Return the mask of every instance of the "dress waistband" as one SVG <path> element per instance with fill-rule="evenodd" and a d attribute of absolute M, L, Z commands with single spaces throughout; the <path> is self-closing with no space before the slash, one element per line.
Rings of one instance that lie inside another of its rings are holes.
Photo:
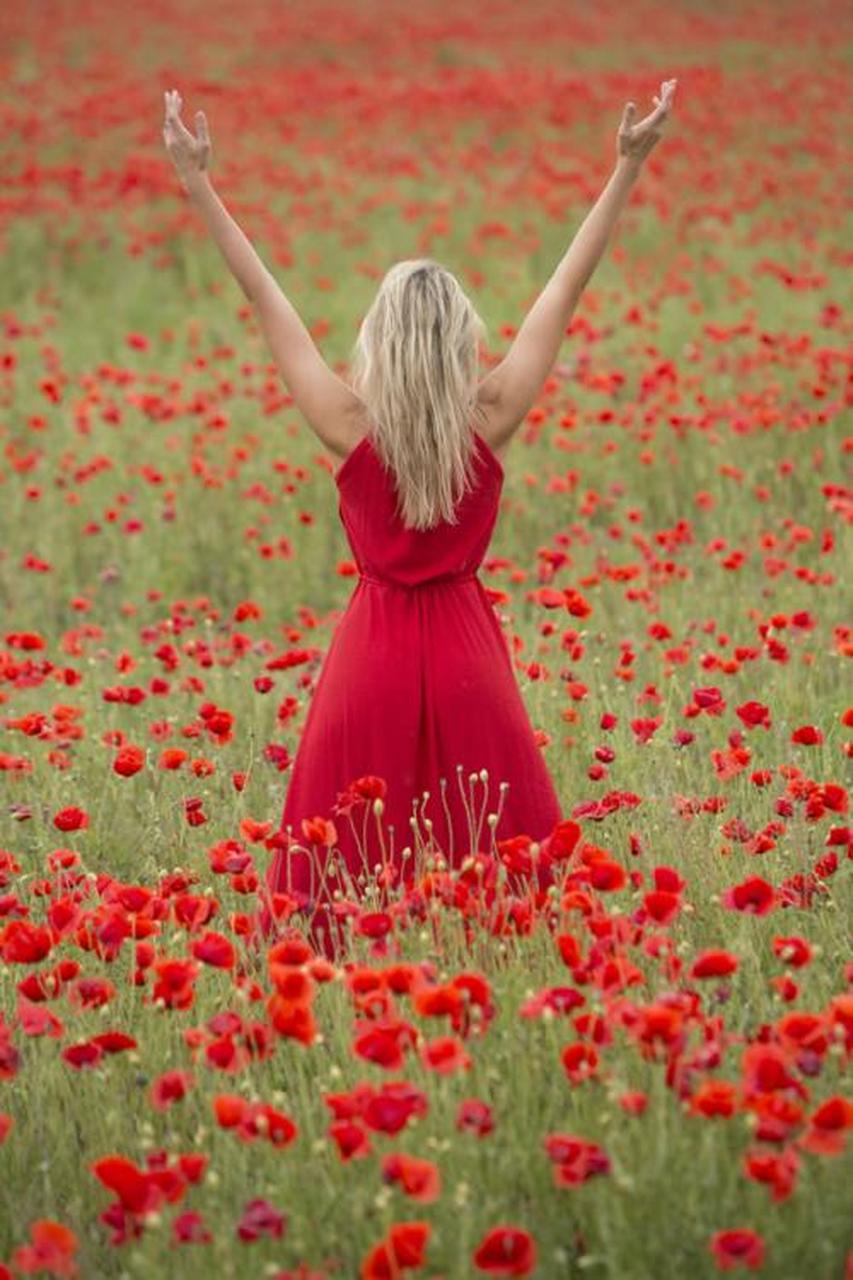
<path fill-rule="evenodd" d="M 409 590 L 415 590 L 439 584 L 461 582 L 477 580 L 477 571 L 462 571 L 435 576 L 418 583 L 409 584 L 396 582 L 392 579 L 379 577 L 362 572 L 358 575 L 360 580 L 368 583 L 385 586 L 394 586 Z"/>

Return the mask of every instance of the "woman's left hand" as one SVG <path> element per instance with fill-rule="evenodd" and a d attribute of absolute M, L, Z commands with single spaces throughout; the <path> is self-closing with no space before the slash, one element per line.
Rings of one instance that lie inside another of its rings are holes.
<path fill-rule="evenodd" d="M 654 95 L 655 109 L 642 120 L 635 123 L 636 108 L 634 102 L 628 102 L 624 109 L 617 136 L 617 152 L 619 159 L 639 169 L 649 152 L 656 146 L 663 134 L 663 128 L 669 115 L 677 82 L 676 78 L 666 81 L 662 82 L 660 96 Z"/>
<path fill-rule="evenodd" d="M 165 91 L 165 119 L 163 131 L 164 142 L 173 161 L 185 190 L 190 191 L 192 184 L 208 169 L 211 153 L 211 145 L 206 118 L 203 111 L 198 111 L 195 116 L 197 136 L 193 135 L 180 120 L 181 98 L 177 90 Z"/>

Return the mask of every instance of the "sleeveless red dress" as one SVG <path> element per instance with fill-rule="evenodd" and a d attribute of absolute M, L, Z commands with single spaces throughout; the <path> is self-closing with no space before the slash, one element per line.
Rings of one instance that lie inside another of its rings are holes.
<path fill-rule="evenodd" d="M 329 851 L 316 827 L 307 836 L 302 821 L 320 818 L 333 822 L 338 848 L 351 875 L 384 862 L 410 869 L 400 851 L 429 841 L 424 819 L 432 818 L 432 839 L 455 867 L 473 850 L 490 851 L 492 838 L 485 814 L 500 811 L 495 840 L 523 834 L 542 842 L 561 819 L 560 804 L 517 684 L 510 651 L 486 590 L 477 575 L 496 522 L 505 470 L 489 445 L 474 432 L 476 481 L 459 503 L 457 525 L 444 522 L 429 530 L 405 529 L 397 512 L 394 480 L 365 435 L 335 472 L 341 518 L 360 577 L 334 632 L 314 688 L 286 794 L 280 831 L 281 845 L 267 873 L 268 889 L 292 895 L 313 915 L 315 931 L 339 877 L 325 869 Z M 335 810 L 353 781 L 366 776 L 382 778 L 387 786 L 380 832 L 370 799 L 351 809 Z M 469 773 L 488 770 L 488 783 L 469 783 Z M 283 848 L 287 828 L 297 848 Z M 500 781 L 509 783 L 501 804 Z"/>

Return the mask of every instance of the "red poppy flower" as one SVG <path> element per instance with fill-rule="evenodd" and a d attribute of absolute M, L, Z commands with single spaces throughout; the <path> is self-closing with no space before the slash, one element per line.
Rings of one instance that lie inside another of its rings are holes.
<path fill-rule="evenodd" d="M 237 622 L 243 622 L 247 620 L 256 620 L 263 617 L 263 611 L 260 605 L 251 600 L 239 601 L 233 611 L 233 619 Z"/>
<path fill-rule="evenodd" d="M 250 1114 L 244 1117 L 242 1128 L 249 1128 L 265 1137 L 272 1146 L 282 1148 L 291 1144 L 298 1135 L 298 1128 L 290 1116 L 267 1103 L 255 1103 L 251 1105 Z"/>
<path fill-rule="evenodd" d="M 573 1085 L 579 1084 L 595 1076 L 599 1060 L 597 1052 L 592 1046 L 581 1041 L 567 1045 L 561 1052 L 561 1061 L 565 1074 Z"/>
<path fill-rule="evenodd" d="M 238 1126 L 241 1122 L 249 1105 L 245 1099 L 238 1095 L 220 1094 L 213 1097 L 213 1107 L 217 1122 L 222 1128 L 232 1128 Z"/>
<path fill-rule="evenodd" d="M 463 994 L 455 985 L 448 983 L 443 985 L 425 985 L 418 988 L 413 994 L 413 1006 L 416 1013 L 424 1017 L 456 1016 L 461 1012 L 463 1005 Z"/>
<path fill-rule="evenodd" d="M 244 840 L 250 843 L 261 843 L 270 835 L 273 825 L 271 821 L 259 821 L 247 816 L 240 820 L 239 827 L 240 833 Z"/>
<path fill-rule="evenodd" d="M 681 909 L 681 897 L 676 893 L 656 889 L 645 894 L 643 900 L 643 907 L 647 915 L 659 925 L 668 925 L 676 918 Z"/>
<path fill-rule="evenodd" d="M 394 1081 L 382 1086 L 378 1091 L 370 1093 L 364 1102 L 361 1114 L 366 1125 L 372 1130 L 394 1135 L 404 1127 L 412 1116 L 421 1116 L 426 1115 L 428 1104 L 426 1095 L 420 1090 L 404 1081 Z"/>
<path fill-rule="evenodd" d="M 620 864 L 605 858 L 591 862 L 588 871 L 589 882 L 597 892 L 604 892 L 619 891 L 627 882 L 627 874 L 624 868 Z"/>
<path fill-rule="evenodd" d="M 648 1102 L 648 1095 L 641 1091 L 626 1091 L 621 1094 L 618 1099 L 619 1104 L 624 1110 L 630 1114 L 639 1115 L 643 1114 L 647 1108 Z"/>
<path fill-rule="evenodd" d="M 696 711 L 718 716 L 725 710 L 726 704 L 722 691 L 717 687 L 711 686 L 695 689 L 692 696 L 692 704 Z"/>
<path fill-rule="evenodd" d="M 186 1009 L 192 1006 L 195 998 L 194 984 L 199 971 L 197 966 L 192 960 L 165 958 L 154 962 L 153 969 L 157 977 L 152 992 L 152 1001 L 162 1000 L 166 1008 L 175 1009 Z"/>
<path fill-rule="evenodd" d="M 237 1234 L 240 1240 L 249 1243 L 254 1242 L 262 1236 L 278 1239 L 282 1238 L 286 1227 L 286 1218 L 265 1200 L 260 1198 L 251 1201 L 246 1204 L 237 1227 Z"/>
<path fill-rule="evenodd" d="M 159 1111 L 163 1111 L 178 1101 L 183 1100 L 193 1083 L 193 1076 L 189 1071 L 171 1070 L 163 1073 L 152 1082 L 150 1094 L 152 1106 Z"/>
<path fill-rule="evenodd" d="M 212 967 L 226 969 L 233 969 L 236 963 L 237 955 L 234 945 L 229 938 L 222 934 L 214 931 L 207 931 L 198 938 L 193 940 L 190 950 L 194 958 Z"/>
<path fill-rule="evenodd" d="M 551 987 L 543 990 L 528 998 L 519 1008 L 519 1016 L 527 1018 L 541 1017 L 547 1011 L 554 1014 L 568 1015 L 574 1010 L 586 1004 L 585 998 L 577 989 L 570 987 Z"/>
<path fill-rule="evenodd" d="M 422 1220 L 391 1225 L 388 1234 L 389 1249 L 399 1267 L 416 1268 L 423 1266 L 425 1249 L 431 1230 L 430 1224 Z"/>
<path fill-rule="evenodd" d="M 396 1020 L 385 1020 L 382 1025 L 359 1023 L 356 1028 L 357 1033 L 353 1041 L 352 1050 L 356 1056 L 389 1070 L 399 1070 L 404 1064 L 404 1051 L 416 1042 L 417 1030 L 408 1022 Z"/>
<path fill-rule="evenodd" d="M 743 1160 L 743 1170 L 746 1176 L 757 1182 L 763 1183 L 772 1189 L 772 1198 L 774 1202 L 782 1202 L 793 1193 L 800 1164 L 800 1158 L 791 1146 L 779 1153 L 762 1150 L 753 1150 L 746 1153 Z"/>
<path fill-rule="evenodd" d="M 563 963 L 570 968 L 574 968 L 580 965 L 582 960 L 582 953 L 578 938 L 571 934 L 558 934 L 555 939 Z"/>
<path fill-rule="evenodd" d="M 213 1235 L 207 1227 L 201 1214 L 196 1211 L 187 1211 L 174 1218 L 172 1225 L 172 1238 L 175 1244 L 183 1245 L 193 1243 L 205 1244 L 213 1242 Z"/>
<path fill-rule="evenodd" d="M 723 1080 L 706 1080 L 699 1085 L 688 1100 L 689 1109 L 692 1113 L 706 1117 L 731 1117 L 737 1109 L 737 1087 L 730 1082 Z"/>
<path fill-rule="evenodd" d="M 95 1034 L 91 1038 L 90 1043 L 98 1047 L 106 1054 L 112 1054 L 137 1048 L 137 1042 L 135 1038 L 121 1031 L 113 1030 Z"/>
<path fill-rule="evenodd" d="M 722 904 L 726 908 L 756 915 L 765 915 L 775 908 L 777 898 L 773 886 L 760 877 L 751 877 L 741 883 L 730 888 L 722 895 Z"/>
<path fill-rule="evenodd" d="M 64 1035 L 65 1028 L 61 1020 L 48 1008 L 43 1004 L 32 1004 L 24 998 L 20 998 L 18 1004 L 18 1017 L 21 1030 L 26 1036 L 37 1037 L 45 1036 L 58 1039 Z"/>
<path fill-rule="evenodd" d="M 233 734 L 234 716 L 226 710 L 218 707 L 212 703 L 204 703 L 199 709 L 199 715 L 211 737 L 220 745 L 224 744 L 232 740 Z"/>
<path fill-rule="evenodd" d="M 337 1145 L 339 1155 L 342 1161 L 346 1162 L 352 1159 L 365 1157 L 371 1153 L 372 1147 L 368 1135 L 360 1125 L 350 1120 L 341 1120 L 331 1122 L 328 1131 L 329 1135 Z"/>
<path fill-rule="evenodd" d="M 409 1222 L 392 1225 L 386 1238 L 379 1242 L 362 1261 L 359 1273 L 360 1280 L 401 1280 L 405 1271 L 422 1267 L 424 1260 L 424 1255 L 431 1228 L 427 1222 Z"/>
<path fill-rule="evenodd" d="M 312 977 L 306 967 L 279 963 L 268 958 L 269 976 L 279 995 L 286 1001 L 296 1004 L 309 1004 L 313 998 L 314 992 Z"/>
<path fill-rule="evenodd" d="M 767 730 L 771 727 L 770 709 L 757 701 L 748 701 L 735 709 L 738 717 L 747 728 L 762 726 Z"/>
<path fill-rule="evenodd" d="M 319 816 L 311 819 L 303 819 L 301 825 L 303 835 L 309 844 L 317 844 L 330 848 L 337 844 L 338 838 L 337 830 L 333 821 Z"/>
<path fill-rule="evenodd" d="M 679 895 L 687 886 L 687 882 L 674 867 L 666 865 L 659 865 L 653 868 L 654 887 L 659 890 Z"/>
<path fill-rule="evenodd" d="M 717 1232 L 711 1239 L 710 1248 L 720 1270 L 729 1270 L 738 1266 L 744 1266 L 750 1269 L 759 1269 L 764 1262 L 765 1250 L 764 1242 L 761 1236 L 749 1229 L 742 1228 Z"/>
<path fill-rule="evenodd" d="M 308 941 L 302 935 L 294 934 L 293 936 L 284 938 L 279 941 L 267 952 L 267 962 L 291 966 L 297 966 L 307 964 L 315 958 L 315 953 Z"/>
<path fill-rule="evenodd" d="M 10 920 L 0 934 L 0 954 L 6 963 L 34 964 L 39 962 L 49 954 L 52 944 L 50 931 L 46 927 L 33 924 L 25 920 Z"/>
<path fill-rule="evenodd" d="M 421 1061 L 427 1068 L 440 1074 L 449 1074 L 459 1071 L 467 1071 L 473 1066 L 473 1060 L 466 1050 L 463 1043 L 456 1036 L 449 1035 L 437 1037 L 423 1045 L 420 1054 Z"/>
<path fill-rule="evenodd" d="M 53 822 L 57 829 L 64 832 L 80 830 L 89 826 L 89 819 L 86 811 L 76 806 L 70 806 L 59 811 L 54 815 Z"/>
<path fill-rule="evenodd" d="M 777 1026 L 778 1037 L 783 1046 L 792 1048 L 796 1051 L 797 1063 L 801 1070 L 805 1068 L 806 1059 L 804 1054 L 810 1054 L 822 1060 L 830 1045 L 830 1027 L 828 1019 L 823 1015 L 804 1012 L 791 1012 L 779 1019 Z"/>
<path fill-rule="evenodd" d="M 76 1277 L 80 1271 L 73 1257 L 79 1245 L 75 1233 L 65 1225 L 49 1219 L 39 1219 L 29 1225 L 31 1243 L 20 1246 L 13 1251 L 11 1261 L 14 1268 L 22 1274 L 33 1274 L 46 1271 L 55 1277 Z"/>
<path fill-rule="evenodd" d="M 597 1144 L 570 1134 L 554 1133 L 546 1136 L 544 1144 L 547 1155 L 554 1165 L 554 1180 L 556 1185 L 562 1187 L 578 1187 L 595 1176 L 608 1174 L 611 1169 L 611 1160 L 602 1147 Z"/>
<path fill-rule="evenodd" d="M 556 824 L 551 833 L 542 844 L 543 849 L 552 863 L 561 863 L 569 860 L 574 852 L 583 834 L 580 825 L 572 819 L 566 819 Z"/>
<path fill-rule="evenodd" d="M 143 749 L 130 743 L 121 747 L 114 758 L 112 767 L 114 772 L 124 777 L 131 777 L 143 769 L 146 757 Z"/>
<path fill-rule="evenodd" d="M 787 937 L 774 937 L 772 943 L 774 954 L 786 964 L 796 968 L 802 967 L 810 963 L 813 957 L 813 949 L 807 940 L 799 936 L 791 936 Z"/>
<path fill-rule="evenodd" d="M 426 1203 L 436 1200 L 441 1192 L 439 1170 L 432 1162 L 394 1151 L 383 1156 L 381 1164 L 382 1177 L 386 1183 L 397 1184 L 405 1194 L 415 1200 Z"/>
<path fill-rule="evenodd" d="M 184 798 L 184 813 L 187 824 L 192 827 L 203 825 L 208 821 L 207 817 L 203 810 L 203 799 L 197 796 Z"/>
<path fill-rule="evenodd" d="M 266 1008 L 270 1023 L 277 1033 L 283 1037 L 293 1039 L 307 1046 L 313 1044 L 318 1034 L 315 1020 L 310 1004 L 290 1001 L 275 993 L 267 999 Z"/>
<path fill-rule="evenodd" d="M 818 1155 L 836 1155 L 842 1153 L 846 1144 L 846 1131 L 853 1126 L 853 1103 L 842 1096 L 833 1096 L 820 1105 L 810 1118 L 807 1132 L 800 1140 L 800 1147 Z"/>
<path fill-rule="evenodd" d="M 89 1167 L 101 1183 L 117 1195 L 123 1208 L 130 1213 L 140 1215 L 157 1208 L 166 1197 L 160 1182 L 148 1172 L 141 1170 L 130 1160 L 121 1156 L 104 1156 Z"/>
<path fill-rule="evenodd" d="M 791 742 L 800 745 L 818 745 L 823 742 L 823 735 L 820 729 L 815 726 L 809 725 L 805 725 L 794 730 L 791 735 Z"/>
<path fill-rule="evenodd" d="M 355 919 L 354 930 L 357 935 L 375 940 L 383 938 L 391 931 L 393 924 L 391 916 L 385 911 L 378 912 L 373 911 L 360 913 Z"/>
<path fill-rule="evenodd" d="M 749 1046 L 745 1049 L 741 1061 L 741 1070 L 746 1098 L 751 1099 L 756 1095 L 779 1093 L 790 1089 L 805 1098 L 807 1092 L 801 1082 L 790 1070 L 791 1056 L 777 1045 L 757 1043 Z"/>
<path fill-rule="evenodd" d="M 697 979 L 726 977 L 736 972 L 739 966 L 739 961 L 737 957 L 729 952 L 721 950 L 707 950 L 700 953 L 690 970 L 691 978 Z"/>
<path fill-rule="evenodd" d="M 76 1010 L 101 1008 L 110 1002 L 116 995 L 116 987 L 107 979 L 92 977 L 83 977 L 72 981 L 68 988 L 67 997 L 70 1006 Z"/>
<path fill-rule="evenodd" d="M 98 1045 L 87 1041 L 65 1047 L 61 1053 L 62 1059 L 76 1070 L 98 1066 L 103 1057 L 104 1050 Z"/>
<path fill-rule="evenodd" d="M 479 1137 L 485 1137 L 494 1130 L 494 1119 L 492 1111 L 488 1104 L 479 1099 L 463 1099 L 459 1104 L 456 1116 L 456 1128 L 461 1131 L 470 1132 Z"/>
<path fill-rule="evenodd" d="M 531 1235 L 524 1230 L 508 1225 L 500 1225 L 487 1232 L 473 1253 L 473 1261 L 478 1270 L 494 1276 L 526 1276 L 534 1270 L 537 1258 L 535 1243 Z"/>

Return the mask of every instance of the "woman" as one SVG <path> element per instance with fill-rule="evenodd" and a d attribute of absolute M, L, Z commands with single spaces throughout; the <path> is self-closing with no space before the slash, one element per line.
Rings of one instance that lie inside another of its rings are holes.
<path fill-rule="evenodd" d="M 476 570 L 485 555 L 498 511 L 506 450 L 554 363 L 567 325 L 646 157 L 661 136 L 677 81 L 664 82 L 651 114 L 635 125 L 633 103 L 626 104 L 617 134 L 617 160 L 609 181 L 523 323 L 504 359 L 477 383 L 478 340 L 486 330 L 453 274 L 431 259 L 399 262 L 388 271 L 357 336 L 349 386 L 327 366 L 294 309 L 215 193 L 209 179 L 210 140 L 204 112 L 196 112 L 197 137 L 181 124 L 179 93 L 166 92 L 164 139 L 186 192 L 202 214 L 252 308 L 290 392 L 312 429 L 337 459 L 339 510 L 360 578 L 333 636 L 307 714 L 284 806 L 280 849 L 269 871 L 266 928 L 293 897 L 309 913 L 316 938 L 333 947 L 327 907 L 337 889 L 361 891 L 370 876 L 386 887 L 402 875 L 407 880 L 420 853 L 441 850 L 453 866 L 473 850 L 491 847 L 484 817 L 497 839 L 525 835 L 543 844 L 561 818 L 560 804 L 532 731 L 503 634 Z"/>

